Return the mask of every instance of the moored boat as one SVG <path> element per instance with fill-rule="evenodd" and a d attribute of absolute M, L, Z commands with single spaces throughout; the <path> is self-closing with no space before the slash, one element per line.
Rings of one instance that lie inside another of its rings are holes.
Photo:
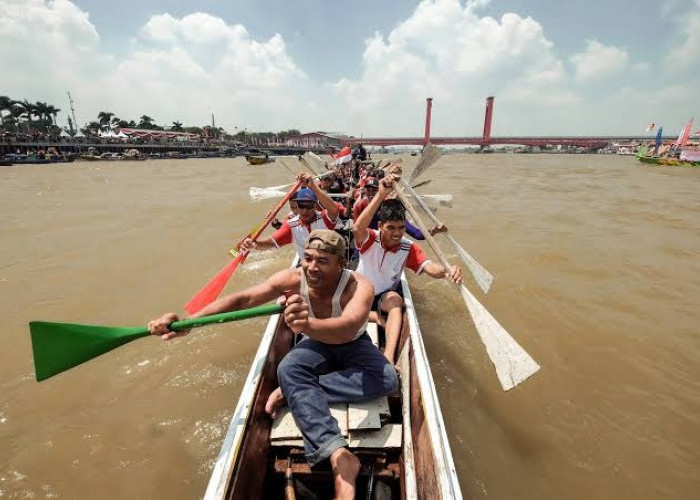
<path fill-rule="evenodd" d="M 415 499 L 420 498 L 458 499 L 462 496 L 414 305 L 406 278 L 402 275 L 401 284 L 405 302 L 404 318 L 398 349 L 398 368 L 402 387 L 398 392 L 376 401 L 333 406 L 332 411 L 353 452 L 361 459 L 362 467 L 357 482 L 357 498 Z M 289 413 L 281 411 L 274 423 L 263 410 L 267 399 L 277 385 L 276 370 L 279 363 L 293 345 L 294 335 L 287 327 L 281 315 L 274 315 L 269 321 L 239 399 L 205 493 L 205 499 L 242 498 L 293 498 L 294 491 L 300 498 L 331 498 L 333 494 L 333 479 L 330 471 L 312 470 L 305 461 L 301 436 Z M 381 330 L 371 323 L 368 333 L 382 345 Z"/>
<path fill-rule="evenodd" d="M 700 161 L 685 161 L 681 159 L 675 158 L 654 157 L 640 156 L 636 156 L 641 163 L 648 164 L 664 166 L 696 167 L 700 167 Z"/>
<path fill-rule="evenodd" d="M 263 155 L 259 154 L 251 154 L 245 156 L 246 160 L 253 165 L 259 165 L 274 162 L 275 158 L 270 156 L 266 154 Z"/>

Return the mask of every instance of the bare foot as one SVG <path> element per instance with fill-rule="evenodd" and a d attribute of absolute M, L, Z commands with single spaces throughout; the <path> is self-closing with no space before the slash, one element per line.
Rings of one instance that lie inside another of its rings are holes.
<path fill-rule="evenodd" d="M 285 404 L 286 404 L 286 401 L 280 387 L 279 387 L 271 393 L 266 403 L 265 407 L 265 411 L 269 414 L 272 419 L 276 418 L 277 414 L 277 410 Z"/>
<path fill-rule="evenodd" d="M 334 477 L 335 489 L 336 494 L 335 499 L 340 500 L 353 500 L 355 496 L 355 487 L 356 479 L 360 471 L 360 462 L 358 458 L 346 448 L 338 448 L 330 457 Z"/>

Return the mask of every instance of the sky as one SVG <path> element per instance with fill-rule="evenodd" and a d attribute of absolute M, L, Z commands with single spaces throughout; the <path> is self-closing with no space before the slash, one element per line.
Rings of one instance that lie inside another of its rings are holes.
<path fill-rule="evenodd" d="M 523 135 L 638 135 L 652 122 L 673 136 L 700 107 L 700 0 L 192 0 L 0 0 L 0 96 L 46 102 L 61 108 L 59 124 L 66 125 L 70 90 L 80 126 L 97 118 L 99 111 L 109 111 L 128 121 L 146 114 L 165 127 L 176 120 L 190 126 L 210 124 L 212 112 L 218 125 L 232 133 L 239 131 L 321 130 L 358 136 L 405 137 L 423 136 L 426 97 L 433 97 L 432 136 L 478 136 L 482 134 L 485 97 L 495 95 L 492 136 Z"/>

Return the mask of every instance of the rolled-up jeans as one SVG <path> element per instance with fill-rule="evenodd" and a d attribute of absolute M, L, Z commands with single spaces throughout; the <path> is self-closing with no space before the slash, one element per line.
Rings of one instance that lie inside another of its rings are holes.
<path fill-rule="evenodd" d="M 328 458 L 335 450 L 348 445 L 340 431 L 337 421 L 331 415 L 329 405 L 336 403 L 351 403 L 385 396 L 398 388 L 398 379 L 395 367 L 386 360 L 366 333 L 354 341 L 343 344 L 328 344 L 306 338 L 300 342 L 287 354 L 278 367 L 277 371 L 279 383 L 293 417 L 304 438 L 307 462 L 314 465 Z"/>

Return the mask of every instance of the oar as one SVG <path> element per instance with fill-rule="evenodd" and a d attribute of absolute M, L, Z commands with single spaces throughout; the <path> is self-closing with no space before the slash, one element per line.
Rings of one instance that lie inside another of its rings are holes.
<path fill-rule="evenodd" d="M 538 371 L 540 367 L 533 359 L 473 295 L 469 291 L 463 283 L 459 285 L 460 292 L 478 333 L 496 370 L 497 376 L 504 390 L 508 390 L 516 386 Z M 446 270 L 451 270 L 450 265 L 418 214 L 409 203 L 406 194 L 396 187 L 395 192 L 407 209 Z"/>
<path fill-rule="evenodd" d="M 282 190 L 286 190 L 295 185 L 296 184 L 289 184 L 278 186 L 274 186 L 262 188 L 253 186 L 249 188 L 249 197 L 253 200 L 258 200 L 272 198 L 276 198 L 284 195 L 286 193 Z M 318 180 L 332 174 L 334 172 L 329 171 L 319 175 L 315 175 L 313 179 Z"/>
<path fill-rule="evenodd" d="M 494 276 L 482 266 L 465 250 L 458 244 L 451 234 L 446 233 L 447 238 L 456 250 L 473 276 L 475 280 L 484 293 L 488 293 Z M 405 190 L 412 195 L 413 198 L 431 219 L 436 226 L 442 224 L 417 193 L 403 180 L 399 182 Z"/>
<path fill-rule="evenodd" d="M 245 261 L 248 255 L 248 250 L 240 253 L 207 283 L 184 307 L 188 313 L 193 314 L 212 302 L 217 298 L 238 266 Z M 250 237 L 255 241 L 262 233 L 288 200 L 295 194 L 301 183 L 297 182 L 289 191 L 279 203 L 266 217 L 263 223 L 254 234 L 246 237 Z M 236 245 L 239 247 L 244 238 Z"/>
<path fill-rule="evenodd" d="M 425 170 L 441 157 L 441 151 L 431 143 L 427 143 L 418 161 L 409 178 L 409 184 L 412 184 L 415 179 L 422 174 Z"/>
<path fill-rule="evenodd" d="M 134 340 L 150 335 L 147 327 L 116 327 L 35 321 L 29 323 L 34 359 L 36 380 L 41 381 L 76 366 Z M 174 331 L 180 331 L 214 323 L 222 323 L 279 313 L 283 310 L 281 304 L 272 304 L 231 312 L 178 321 L 171 324 L 170 329 Z"/>
<path fill-rule="evenodd" d="M 422 187 L 431 183 L 432 179 L 428 179 L 426 180 L 425 180 L 413 185 L 412 188 L 415 189 L 419 187 Z"/>
<path fill-rule="evenodd" d="M 326 161 L 324 161 L 321 157 L 314 153 L 310 151 L 303 156 L 309 155 L 308 156 L 316 161 L 316 163 L 321 165 L 325 170 L 330 170 Z"/>

